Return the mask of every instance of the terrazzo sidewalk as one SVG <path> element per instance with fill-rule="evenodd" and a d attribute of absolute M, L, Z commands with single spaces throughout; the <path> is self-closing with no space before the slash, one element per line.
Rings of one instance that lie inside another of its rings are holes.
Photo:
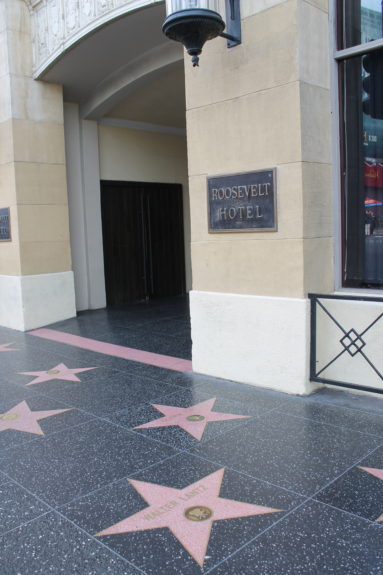
<path fill-rule="evenodd" d="M 383 575 L 383 400 L 327 389 L 305 399 L 191 373 L 191 346 L 187 299 L 174 299 L 81 313 L 78 317 L 28 334 L 0 328 L 0 548 L 1 575 L 296 575 Z"/>

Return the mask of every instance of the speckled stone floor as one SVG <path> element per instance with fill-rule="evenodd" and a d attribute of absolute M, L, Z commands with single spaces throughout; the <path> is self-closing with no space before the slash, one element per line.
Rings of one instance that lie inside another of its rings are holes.
<path fill-rule="evenodd" d="M 0 574 L 5 575 L 200 575 L 360 575 L 383 575 L 383 400 L 327 389 L 303 399 L 188 372 L 191 349 L 187 299 L 178 299 L 137 304 L 125 308 L 80 313 L 78 317 L 49 327 L 47 331 L 27 335 L 0 327 Z M 165 356 L 168 368 L 158 367 Z"/>

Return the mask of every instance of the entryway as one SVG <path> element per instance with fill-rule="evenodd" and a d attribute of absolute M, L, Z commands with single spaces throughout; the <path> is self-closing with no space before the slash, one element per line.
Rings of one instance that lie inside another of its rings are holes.
<path fill-rule="evenodd" d="M 168 184 L 139 182 L 101 181 L 101 200 L 106 296 L 108 306 L 122 305 L 130 302 L 181 295 L 185 293 L 185 264 L 183 218 L 182 186 L 178 184 Z"/>

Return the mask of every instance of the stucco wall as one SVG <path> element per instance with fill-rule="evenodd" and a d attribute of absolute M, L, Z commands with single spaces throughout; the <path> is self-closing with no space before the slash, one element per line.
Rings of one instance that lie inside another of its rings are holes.
<path fill-rule="evenodd" d="M 243 44 L 228 51 L 222 39 L 206 43 L 197 72 L 186 62 L 186 96 L 192 231 L 192 250 L 194 289 L 212 291 L 288 297 L 304 297 L 312 288 L 326 293 L 333 288 L 332 250 L 332 185 L 331 181 L 330 96 L 328 13 L 320 7 L 303 0 L 290 0 L 281 2 L 269 2 L 270 7 L 251 11 L 244 2 L 245 16 L 242 23 Z M 238 234 L 212 234 L 208 232 L 206 201 L 206 180 L 208 176 L 275 168 L 277 173 L 278 232 Z"/>

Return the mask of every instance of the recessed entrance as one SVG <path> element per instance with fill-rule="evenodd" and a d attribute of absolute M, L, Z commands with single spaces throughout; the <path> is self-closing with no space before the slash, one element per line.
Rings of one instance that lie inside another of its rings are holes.
<path fill-rule="evenodd" d="M 105 278 L 107 304 L 111 306 L 124 304 L 134 301 L 180 295 L 185 293 L 185 270 L 182 186 L 177 184 L 170 184 L 135 182 L 101 181 L 101 200 Z"/>

